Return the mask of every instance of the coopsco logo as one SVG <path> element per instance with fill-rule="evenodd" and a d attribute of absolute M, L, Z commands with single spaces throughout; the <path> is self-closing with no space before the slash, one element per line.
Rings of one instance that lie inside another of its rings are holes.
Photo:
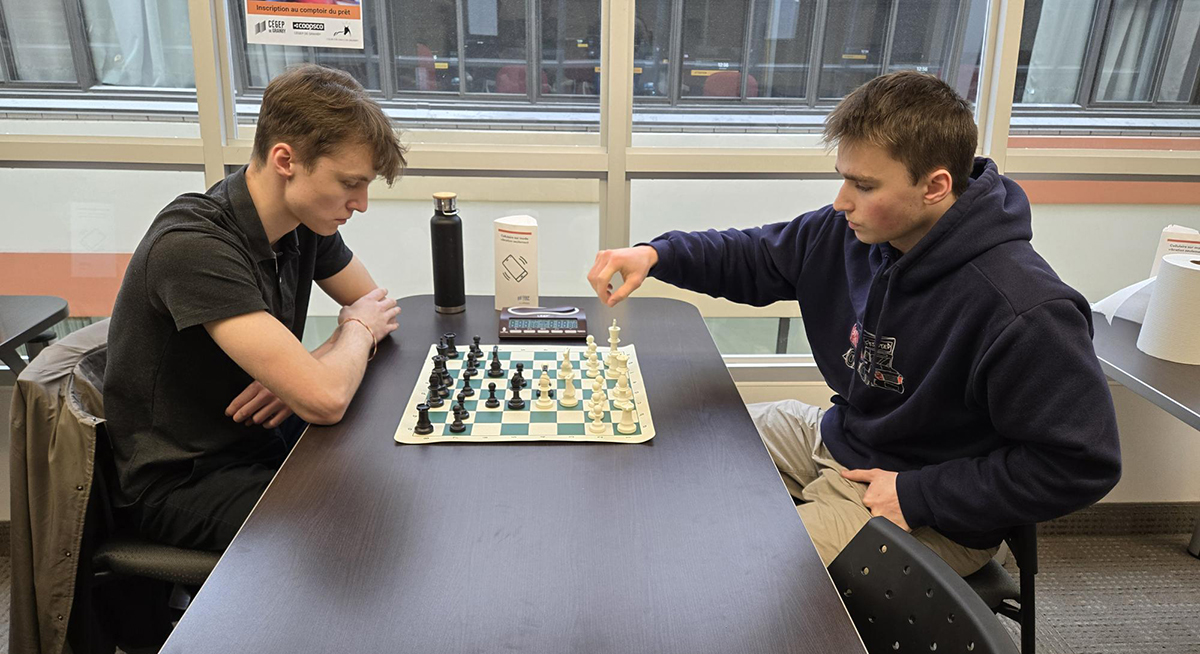
<path fill-rule="evenodd" d="M 292 26 L 294 30 L 303 31 L 322 31 L 326 28 L 323 22 L 311 22 L 293 21 Z"/>

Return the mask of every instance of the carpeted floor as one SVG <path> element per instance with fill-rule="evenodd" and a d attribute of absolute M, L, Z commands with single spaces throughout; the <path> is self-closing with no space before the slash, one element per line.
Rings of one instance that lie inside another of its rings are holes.
<path fill-rule="evenodd" d="M 1037 577 L 1038 654 L 1123 654 L 1146 653 L 1200 654 L 1200 561 L 1185 552 L 1189 534 L 1144 534 L 1112 536 L 1050 534 L 1039 537 L 1039 573 Z M 0 648 L 7 647 L 11 568 L 9 557 L 0 557 Z M 1016 639 L 1019 630 L 1014 622 L 1003 620 Z"/>

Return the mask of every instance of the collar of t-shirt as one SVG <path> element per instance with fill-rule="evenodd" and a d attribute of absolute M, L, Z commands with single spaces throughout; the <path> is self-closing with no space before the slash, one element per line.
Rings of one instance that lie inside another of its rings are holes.
<path fill-rule="evenodd" d="M 245 177 L 247 167 L 245 165 L 228 178 L 226 187 L 229 201 L 239 227 L 247 237 L 251 253 L 258 262 L 269 261 L 278 258 L 285 259 L 299 254 L 299 246 L 298 237 L 295 230 L 286 234 L 273 245 L 268 242 L 264 227 L 251 197 Z"/>

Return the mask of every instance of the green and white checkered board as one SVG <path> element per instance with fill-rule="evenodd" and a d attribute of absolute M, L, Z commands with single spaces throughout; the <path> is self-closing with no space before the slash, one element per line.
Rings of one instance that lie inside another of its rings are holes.
<path fill-rule="evenodd" d="M 414 432 L 418 417 L 417 405 L 426 401 L 436 347 L 431 346 L 395 435 L 395 441 L 411 444 L 446 442 L 573 441 L 638 443 L 652 439 L 654 433 L 645 386 L 634 346 L 628 345 L 617 349 L 628 357 L 628 376 L 633 395 L 635 432 L 624 435 L 615 429 L 622 411 L 613 408 L 612 391 L 618 380 L 605 378 L 604 359 L 610 348 L 598 346 L 599 371 L 609 397 L 603 418 L 604 432 L 596 435 L 588 429 L 592 379 L 587 376 L 585 346 L 505 344 L 499 346 L 499 355 L 504 371 L 504 377 L 488 377 L 486 373 L 491 361 L 492 345 L 480 345 L 484 355 L 477 365 L 480 374 L 470 380 L 476 394 L 466 399 L 464 405 L 470 416 L 464 422 L 465 432 L 455 434 L 448 429 L 453 419 L 451 408 L 459 391 L 463 388 L 461 373 L 466 366 L 467 345 L 458 347 L 459 358 L 447 360 L 447 369 L 453 380 L 451 394 L 441 407 L 430 408 L 429 416 L 434 428 L 431 434 L 419 435 Z M 560 402 L 566 383 L 558 378 L 563 351 L 569 349 L 574 370 L 573 382 L 579 404 L 572 408 L 564 408 Z M 543 365 L 546 365 L 555 392 L 554 409 L 537 411 L 534 398 Z M 523 375 L 528 383 L 521 393 L 526 408 L 519 410 L 508 410 L 509 380 L 516 371 L 516 363 L 524 363 Z M 488 382 L 494 382 L 500 406 L 491 410 L 485 406 Z"/>

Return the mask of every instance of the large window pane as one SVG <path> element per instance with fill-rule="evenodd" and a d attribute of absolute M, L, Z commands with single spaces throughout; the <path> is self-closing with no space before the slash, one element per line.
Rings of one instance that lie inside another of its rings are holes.
<path fill-rule="evenodd" d="M 187 0 L 162 0 L 158 2 L 133 2 L 118 0 L 82 0 L 86 28 L 96 77 L 100 84 L 131 86 L 194 88 L 194 68 L 190 36 Z"/>
<path fill-rule="evenodd" d="M 600 0 L 540 0 L 540 17 L 542 70 L 547 75 L 551 93 L 593 96 L 598 97 L 600 76 L 597 69 L 600 65 Z"/>
<path fill-rule="evenodd" d="M 1175 32 L 1168 53 L 1158 99 L 1167 102 L 1187 102 L 1194 101 L 1192 95 L 1200 61 L 1200 0 L 1185 0 L 1182 4 L 1176 23 Z"/>
<path fill-rule="evenodd" d="M 1026 0 L 1017 71 L 1014 101 L 1020 103 L 1055 104 L 1070 104 L 1075 102 L 1095 9 L 1095 0 Z"/>
<path fill-rule="evenodd" d="M 348 72 L 367 89 L 376 90 L 381 89 L 376 35 L 375 12 L 366 10 L 362 12 L 364 28 L 364 50 L 254 44 L 245 44 L 245 3 L 239 0 L 236 4 L 241 23 L 233 33 L 234 42 L 244 44 L 249 87 L 264 88 L 270 80 L 291 65 L 302 63 L 317 63 Z"/>
<path fill-rule="evenodd" d="M 671 0 L 637 0 L 635 6 L 634 50 L 634 96 L 669 96 L 670 64 L 671 11 L 672 5 Z"/>
<path fill-rule="evenodd" d="M 458 37 L 455 0 L 396 0 L 390 4 L 394 38 L 393 49 L 396 65 L 396 86 L 399 91 L 459 92 Z"/>
<path fill-rule="evenodd" d="M 806 93 L 815 5 L 811 0 L 757 0 L 755 4 L 750 45 L 750 76 L 747 82 L 747 97 L 778 97 L 803 98 Z"/>
<path fill-rule="evenodd" d="M 945 68 L 949 57 L 960 5 L 959 0 L 899 0 L 887 73 L 902 70 L 915 70 L 932 74 L 945 79 L 948 72 Z"/>
<path fill-rule="evenodd" d="M 889 20 L 890 3 L 886 0 L 830 0 L 827 15 L 819 88 L 821 99 L 840 99 L 859 86 L 880 74 L 883 63 L 883 54 L 886 31 Z"/>
<path fill-rule="evenodd" d="M 740 69 L 742 61 L 748 0 L 683 0 L 682 58 L 680 96 L 741 97 Z"/>
<path fill-rule="evenodd" d="M 1168 0 L 1114 0 L 1105 34 L 1104 49 L 1100 64 L 1096 94 L 1096 101 L 1149 101 L 1154 80 L 1155 64 L 1168 30 L 1172 3 Z"/>
<path fill-rule="evenodd" d="M 464 23 L 467 91 L 523 95 L 528 93 L 527 76 L 526 13 L 524 0 L 462 0 L 465 12 Z M 541 77 L 541 93 L 550 92 L 548 76 L 543 70 Z"/>
<path fill-rule="evenodd" d="M 77 78 L 74 66 L 62 1 L 53 0 L 30 2 L 26 0 L 0 0 L 0 10 L 3 10 L 8 36 L 15 61 L 16 70 L 8 72 L 14 80 L 44 82 L 74 82 Z"/>

